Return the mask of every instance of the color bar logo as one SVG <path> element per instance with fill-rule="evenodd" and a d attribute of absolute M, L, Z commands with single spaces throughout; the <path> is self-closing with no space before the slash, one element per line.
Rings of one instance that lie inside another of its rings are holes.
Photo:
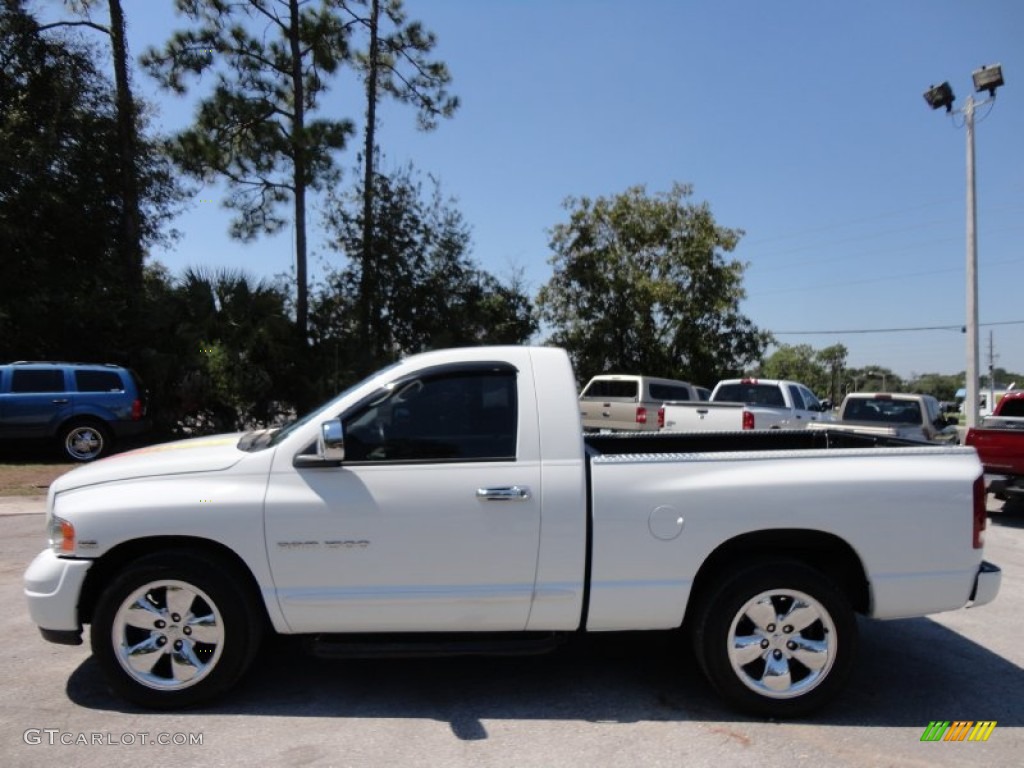
<path fill-rule="evenodd" d="M 926 728 L 919 741 L 976 741 L 980 742 L 988 740 L 998 721 L 931 721 Z"/>

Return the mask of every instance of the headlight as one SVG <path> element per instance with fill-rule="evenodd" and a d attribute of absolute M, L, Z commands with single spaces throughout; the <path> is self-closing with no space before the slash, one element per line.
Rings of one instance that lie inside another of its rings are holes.
<path fill-rule="evenodd" d="M 58 554 L 72 554 L 75 550 L 75 530 L 73 524 L 61 518 L 54 515 L 49 519 L 48 528 L 49 542 L 52 550 Z"/>

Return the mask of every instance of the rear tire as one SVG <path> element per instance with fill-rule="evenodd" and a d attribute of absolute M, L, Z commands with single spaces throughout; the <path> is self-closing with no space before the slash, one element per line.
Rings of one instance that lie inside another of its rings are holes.
<path fill-rule="evenodd" d="M 820 708 L 838 693 L 850 675 L 857 648 L 857 620 L 848 599 L 824 573 L 795 561 L 777 560 L 760 562 L 729 576 L 707 595 L 699 606 L 692 634 L 698 662 L 714 688 L 731 705 L 757 715 L 780 719 L 798 716 Z"/>
<path fill-rule="evenodd" d="M 94 615 L 90 633 L 92 652 L 114 692 L 139 706 L 156 709 L 171 709 L 192 706 L 224 693 L 242 677 L 258 650 L 263 626 L 257 602 L 236 569 L 219 559 L 186 550 L 175 550 L 142 558 L 128 566 L 101 594 Z"/>

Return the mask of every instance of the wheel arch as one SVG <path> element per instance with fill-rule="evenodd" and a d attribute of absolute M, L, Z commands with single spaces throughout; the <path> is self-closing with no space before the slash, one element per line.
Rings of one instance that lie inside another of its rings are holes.
<path fill-rule="evenodd" d="M 260 612 L 260 621 L 269 629 L 272 625 L 256 578 L 242 557 L 224 544 L 206 538 L 183 536 L 155 536 L 122 542 L 96 560 L 87 572 L 79 603 L 79 620 L 80 624 L 91 623 L 98 600 L 103 591 L 126 566 L 143 557 L 173 550 L 186 551 L 220 563 L 232 569 L 241 580 Z"/>
<path fill-rule="evenodd" d="M 60 436 L 69 428 L 76 425 L 86 425 L 95 426 L 101 428 L 108 437 L 112 437 L 113 431 L 109 423 L 102 416 L 89 412 L 77 412 L 67 416 L 59 421 L 54 432 L 55 436 Z"/>
<path fill-rule="evenodd" d="M 720 544 L 707 558 L 695 576 L 687 606 L 684 622 L 690 619 L 702 597 L 708 594 L 722 574 L 764 559 L 789 559 L 808 565 L 827 575 L 846 596 L 855 612 L 865 614 L 869 612 L 871 599 L 869 584 L 863 562 L 847 541 L 831 533 L 805 529 L 771 529 L 742 534 Z"/>

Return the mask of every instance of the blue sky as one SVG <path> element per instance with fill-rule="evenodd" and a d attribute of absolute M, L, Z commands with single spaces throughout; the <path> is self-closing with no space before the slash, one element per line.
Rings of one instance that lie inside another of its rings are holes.
<path fill-rule="evenodd" d="M 992 109 L 979 109 L 976 135 L 980 306 L 984 371 L 991 331 L 998 365 L 1024 373 L 1024 3 L 1014 0 L 862 0 L 856 3 L 821 0 L 641 0 L 406 0 L 406 10 L 438 35 L 437 56 L 448 63 L 462 108 L 432 133 L 417 132 L 411 110 L 387 105 L 381 112 L 380 140 L 389 168 L 408 163 L 439 178 L 473 228 L 474 258 L 498 275 L 520 267 L 534 292 L 550 277 L 548 229 L 567 218 L 561 202 L 568 196 L 613 195 L 641 183 L 652 193 L 669 189 L 674 181 L 694 184 L 696 200 L 707 200 L 720 224 L 746 230 L 734 257 L 749 263 L 743 312 L 783 343 L 846 344 L 852 366 L 883 365 L 903 375 L 964 370 L 966 337 L 957 330 L 876 333 L 802 334 L 798 332 L 963 325 L 965 314 L 965 132 L 962 121 L 928 109 L 921 93 L 931 84 L 949 80 L 961 107 L 972 90 L 971 72 L 983 64 L 1002 63 L 1006 83 Z M 171 249 L 153 255 L 176 272 L 194 264 L 239 267 L 267 277 L 290 269 L 294 252 L 288 234 L 243 245 L 227 237 L 229 214 L 215 204 L 197 203 L 174 224 L 185 236 Z M 179 26 L 169 0 L 124 0 L 131 50 L 137 54 Z M 136 89 L 158 107 L 157 126 L 170 131 L 187 123 L 196 102 L 159 92 L 152 81 L 137 72 Z M 322 102 L 322 114 L 361 120 L 362 104 L 356 84 L 340 79 Z M 311 267 L 327 255 L 322 231 L 311 232 Z M 339 160 L 351 184 L 358 141 Z M 37 0 L 47 19 L 58 13 L 57 0 Z M 223 191 L 208 187 L 196 199 L 216 199 Z"/>

